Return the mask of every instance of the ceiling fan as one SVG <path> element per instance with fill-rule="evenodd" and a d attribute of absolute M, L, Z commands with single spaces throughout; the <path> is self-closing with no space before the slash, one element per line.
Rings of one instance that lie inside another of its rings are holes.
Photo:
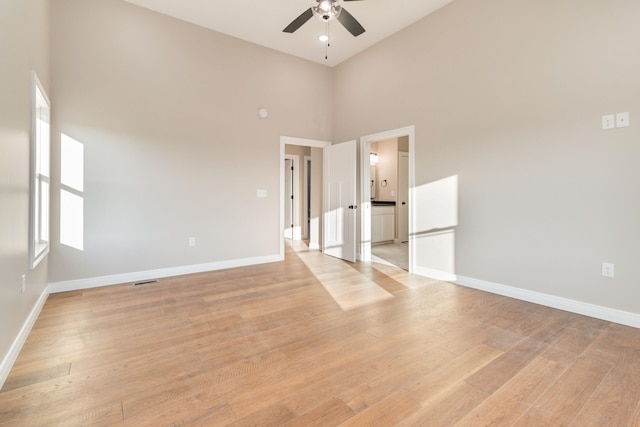
<path fill-rule="evenodd" d="M 364 28 L 347 10 L 342 7 L 342 1 L 361 1 L 359 0 L 313 0 L 310 8 L 305 11 L 290 23 L 282 32 L 293 33 L 309 20 L 315 15 L 325 22 L 337 19 L 352 35 L 356 37 L 365 32 Z"/>

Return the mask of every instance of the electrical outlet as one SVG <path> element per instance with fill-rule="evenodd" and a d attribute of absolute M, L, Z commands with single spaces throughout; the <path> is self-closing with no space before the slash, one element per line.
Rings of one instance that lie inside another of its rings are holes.
<path fill-rule="evenodd" d="M 21 292 L 23 295 L 26 291 L 26 276 L 24 273 L 21 277 Z"/>
<path fill-rule="evenodd" d="M 188 242 L 188 246 L 191 247 L 195 247 L 196 245 L 196 241 L 195 237 L 189 237 Z"/>
<path fill-rule="evenodd" d="M 602 276 L 612 278 L 614 278 L 614 264 L 612 263 L 603 262 L 602 265 Z"/>
<path fill-rule="evenodd" d="M 609 114 L 607 115 L 603 115 L 602 118 L 602 128 L 603 130 L 616 128 L 615 127 L 615 115 L 613 114 Z"/>

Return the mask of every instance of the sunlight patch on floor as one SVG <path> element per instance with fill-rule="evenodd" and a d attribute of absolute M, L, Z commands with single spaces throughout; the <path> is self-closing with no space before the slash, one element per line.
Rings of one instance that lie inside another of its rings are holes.
<path fill-rule="evenodd" d="M 382 260 L 405 270 L 409 270 L 408 262 L 409 254 L 409 247 L 407 242 L 403 243 L 374 244 L 371 248 L 372 260 Z"/>
<path fill-rule="evenodd" d="M 435 283 L 440 283 L 441 281 L 427 277 L 411 274 L 407 271 L 396 266 L 382 259 L 375 259 L 378 257 L 372 256 L 372 261 L 371 266 L 378 271 L 393 279 L 397 282 L 411 289 L 416 289 L 427 285 L 431 285 Z"/>
<path fill-rule="evenodd" d="M 345 269 L 344 266 L 345 261 L 325 255 L 318 251 L 310 251 L 298 250 L 294 247 L 299 257 L 311 271 L 327 291 L 343 310 L 347 310 L 391 298 L 394 296 L 362 274 L 353 269 Z"/>

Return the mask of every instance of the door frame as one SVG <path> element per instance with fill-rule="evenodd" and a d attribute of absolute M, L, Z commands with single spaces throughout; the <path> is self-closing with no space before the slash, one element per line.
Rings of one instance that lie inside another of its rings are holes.
<path fill-rule="evenodd" d="M 406 202 L 408 203 L 409 182 L 408 178 L 409 178 L 408 164 L 410 157 L 409 153 L 404 151 L 398 151 L 398 188 L 397 186 L 398 201 L 396 204 L 396 226 L 397 232 L 396 243 L 401 243 L 404 241 L 408 242 L 408 211 L 407 209 L 406 224 L 402 224 L 405 222 L 402 220 L 403 216 L 399 214 L 402 209 L 402 205 L 398 205 L 398 202 L 402 202 L 404 203 L 401 199 L 402 191 L 401 184 L 403 181 L 401 178 L 401 173 L 403 172 L 401 168 L 401 160 L 406 154 L 407 164 L 407 168 L 405 171 L 404 180 L 406 184 L 406 191 L 407 197 Z M 402 228 L 401 225 L 406 226 L 407 236 L 407 240 L 402 239 L 403 235 L 401 233 Z"/>
<path fill-rule="evenodd" d="M 372 142 L 407 136 L 409 140 L 409 177 L 408 181 L 409 189 L 409 222 L 408 226 L 409 236 L 408 244 L 409 250 L 409 272 L 413 272 L 415 264 L 414 235 L 415 213 L 414 193 L 415 181 L 415 125 L 412 125 L 404 127 L 360 137 L 360 147 L 361 151 L 360 155 L 361 185 L 360 192 L 361 196 L 360 205 L 362 208 L 360 211 L 360 222 L 361 228 L 360 233 L 359 258 L 364 262 L 371 262 L 371 212 L 370 183 L 370 146 Z"/>
<path fill-rule="evenodd" d="M 303 138 L 284 136 L 280 136 L 280 151 L 279 155 L 280 173 L 280 184 L 279 209 L 280 213 L 279 218 L 279 259 L 284 260 L 284 212 L 284 206 L 285 182 L 284 173 L 285 145 L 292 145 L 305 146 L 315 148 L 323 148 L 332 145 L 330 141 L 316 140 Z"/>
<path fill-rule="evenodd" d="M 304 165 L 303 168 L 304 172 L 303 185 L 303 202 L 302 225 L 302 238 L 306 240 L 310 239 L 309 223 L 310 189 L 310 173 L 313 169 L 313 163 L 310 156 L 306 155 L 303 158 Z"/>
<path fill-rule="evenodd" d="M 293 169 L 291 180 L 292 180 L 292 189 L 293 201 L 291 206 L 292 210 L 291 215 L 291 222 L 293 226 L 291 227 L 284 226 L 283 236 L 287 236 L 287 228 L 290 228 L 289 236 L 290 240 L 302 240 L 302 225 L 300 222 L 299 202 L 300 194 L 299 171 L 299 156 L 285 153 L 284 158 L 286 165 L 286 160 L 291 160 Z M 283 204 L 286 201 L 283 194 Z M 289 173 L 288 171 L 284 171 L 284 174 Z"/>

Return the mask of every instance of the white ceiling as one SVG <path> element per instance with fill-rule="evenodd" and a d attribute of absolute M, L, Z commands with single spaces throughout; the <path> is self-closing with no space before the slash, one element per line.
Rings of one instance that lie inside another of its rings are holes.
<path fill-rule="evenodd" d="M 367 32 L 355 38 L 338 22 L 334 20 L 330 24 L 331 45 L 328 50 L 328 59 L 325 60 L 325 43 L 319 41 L 318 37 L 325 32 L 325 23 L 315 16 L 292 35 L 281 31 L 292 21 L 312 5 L 313 0 L 123 0 L 131 3 L 238 38 L 313 61 L 330 66 L 334 66 L 449 3 L 454 0 L 368 0 L 346 2 L 342 5 L 362 24 Z"/>

